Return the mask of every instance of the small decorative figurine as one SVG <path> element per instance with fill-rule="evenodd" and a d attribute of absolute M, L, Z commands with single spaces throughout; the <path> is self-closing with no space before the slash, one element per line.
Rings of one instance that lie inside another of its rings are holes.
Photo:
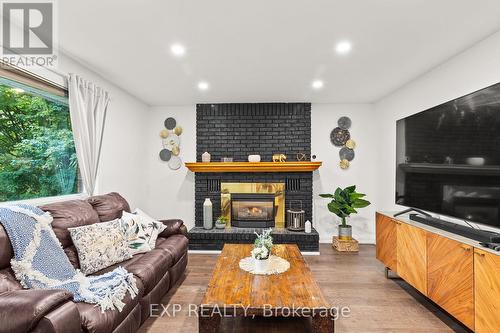
<path fill-rule="evenodd" d="M 273 154 L 272 158 L 273 162 L 286 162 L 287 157 L 283 154 Z"/>

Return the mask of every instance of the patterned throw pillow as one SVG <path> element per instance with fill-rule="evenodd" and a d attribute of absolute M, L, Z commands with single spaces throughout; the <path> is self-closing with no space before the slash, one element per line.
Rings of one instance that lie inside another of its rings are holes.
<path fill-rule="evenodd" d="M 133 213 L 140 218 L 140 222 L 146 235 L 146 238 L 151 249 L 154 249 L 156 245 L 156 241 L 159 235 L 166 227 L 164 224 L 154 219 L 145 213 L 141 210 L 137 208 Z"/>
<path fill-rule="evenodd" d="M 138 215 L 129 213 L 124 211 L 121 220 L 121 226 L 128 243 L 129 251 L 132 255 L 147 252 L 152 250 L 148 242 L 148 237 L 144 231 L 142 224 L 142 218 Z"/>
<path fill-rule="evenodd" d="M 68 228 L 73 242 L 77 250 L 80 263 L 80 270 L 87 275 L 93 273 L 117 263 L 131 258 L 127 241 L 122 231 L 119 218 L 112 221 L 73 228 Z"/>

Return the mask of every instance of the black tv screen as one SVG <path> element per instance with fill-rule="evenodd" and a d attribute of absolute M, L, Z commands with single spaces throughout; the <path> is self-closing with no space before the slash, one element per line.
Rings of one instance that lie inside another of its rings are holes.
<path fill-rule="evenodd" d="M 396 203 L 406 206 L 500 228 L 500 83 L 448 102 L 419 113 L 397 121 L 396 194 Z"/>

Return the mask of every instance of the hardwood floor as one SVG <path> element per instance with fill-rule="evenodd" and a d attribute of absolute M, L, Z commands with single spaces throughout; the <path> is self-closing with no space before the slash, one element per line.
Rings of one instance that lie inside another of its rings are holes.
<path fill-rule="evenodd" d="M 351 308 L 350 317 L 340 318 L 335 322 L 335 332 L 406 332 L 436 333 L 449 332 L 468 332 L 468 330 L 459 324 L 432 303 L 428 301 L 417 291 L 400 279 L 384 279 L 384 266 L 375 259 L 375 246 L 361 244 L 359 254 L 338 254 L 327 244 L 320 244 L 321 256 L 305 256 L 306 261 L 324 294 L 333 306 Z M 188 267 L 183 282 L 168 293 L 162 301 L 163 305 L 178 303 L 183 308 L 175 317 L 164 316 L 148 319 L 139 332 L 150 333 L 198 332 L 198 319 L 189 315 L 189 304 L 198 304 L 201 300 L 216 261 L 217 255 L 197 254 L 190 254 Z M 223 318 L 219 332 L 245 333 L 256 332 L 272 332 L 303 333 L 308 331 L 308 323 L 300 319 L 259 319 Z M 172 306 L 167 310 L 172 313 Z"/>

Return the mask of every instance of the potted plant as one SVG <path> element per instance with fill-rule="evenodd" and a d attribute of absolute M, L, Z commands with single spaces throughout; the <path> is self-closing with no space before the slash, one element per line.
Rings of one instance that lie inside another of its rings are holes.
<path fill-rule="evenodd" d="M 269 257 L 270 257 L 273 245 L 273 241 L 271 235 L 272 229 L 266 229 L 261 234 L 255 233 L 257 237 L 254 243 L 254 248 L 251 252 L 252 258 L 254 258 L 255 266 L 255 272 L 264 272 L 267 270 L 269 263 Z"/>
<path fill-rule="evenodd" d="M 367 195 L 356 192 L 356 186 L 354 185 L 344 188 L 346 189 L 337 188 L 333 194 L 320 194 L 320 197 L 325 198 L 329 198 L 333 199 L 327 205 L 329 211 L 341 218 L 342 223 L 339 226 L 339 239 L 344 240 L 352 240 L 352 229 L 351 225 L 348 225 L 346 219 L 352 214 L 357 214 L 357 209 L 366 207 L 371 204 L 368 200 L 361 199 Z"/>
<path fill-rule="evenodd" d="M 216 221 L 215 224 L 216 229 L 224 229 L 226 227 L 228 220 L 228 218 L 224 216 L 219 216 Z"/>

